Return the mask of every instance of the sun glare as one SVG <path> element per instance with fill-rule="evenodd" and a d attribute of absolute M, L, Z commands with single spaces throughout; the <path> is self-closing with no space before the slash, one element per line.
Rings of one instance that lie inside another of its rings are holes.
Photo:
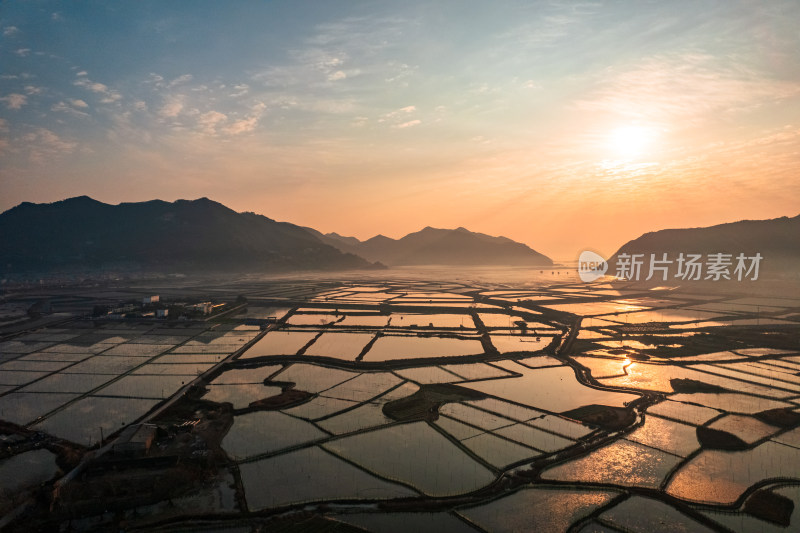
<path fill-rule="evenodd" d="M 609 147 L 614 153 L 618 157 L 629 159 L 640 157 L 646 154 L 653 144 L 655 133 L 652 129 L 640 126 L 626 126 L 615 129 L 610 132 L 609 143 Z"/>

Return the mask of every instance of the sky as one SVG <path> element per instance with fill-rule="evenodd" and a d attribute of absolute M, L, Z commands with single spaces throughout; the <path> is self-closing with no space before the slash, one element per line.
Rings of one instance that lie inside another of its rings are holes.
<path fill-rule="evenodd" d="M 625 242 L 649 231 L 800 214 L 800 31 L 800 3 L 795 0 L 748 1 L 722 0 L 600 2 L 508 1 L 187 1 L 60 2 L 5 0 L 0 5 L 0 212 L 24 201 L 41 203 L 85 194 L 108 203 L 207 197 L 234 209 L 364 239 L 379 234 L 397 238 L 426 226 L 467 229 L 516 239 L 558 260 L 575 259 L 584 248 L 609 255 Z"/>

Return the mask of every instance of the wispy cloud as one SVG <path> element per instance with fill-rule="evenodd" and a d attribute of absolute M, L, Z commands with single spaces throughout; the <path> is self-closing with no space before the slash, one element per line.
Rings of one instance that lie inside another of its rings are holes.
<path fill-rule="evenodd" d="M 78 102 L 83 102 L 84 106 L 75 105 L 73 100 L 70 105 L 69 105 L 63 101 L 61 101 L 51 106 L 51 111 L 57 112 L 61 112 L 83 117 L 88 116 L 88 114 L 82 111 L 80 111 L 75 107 L 89 107 L 82 100 L 78 100 Z"/>
<path fill-rule="evenodd" d="M 109 91 L 100 101 L 105 104 L 116 102 L 122 99 L 122 95 L 116 91 Z"/>
<path fill-rule="evenodd" d="M 388 123 L 393 128 L 406 128 L 415 126 L 421 123 L 421 120 L 417 119 L 409 120 L 409 116 L 417 111 L 417 107 L 414 105 L 410 105 L 382 114 L 377 121 L 379 123 Z"/>
<path fill-rule="evenodd" d="M 172 88 L 189 82 L 193 79 L 193 75 L 189 74 L 184 74 L 174 79 L 167 84 L 167 88 Z"/>
<path fill-rule="evenodd" d="M 307 88 L 318 88 L 332 82 L 341 80 L 347 77 L 344 67 L 349 60 L 347 54 L 342 51 L 312 47 L 290 51 L 292 62 L 284 65 L 273 65 L 253 75 L 253 80 L 268 88 L 284 89 L 295 86 L 303 86 Z"/>
<path fill-rule="evenodd" d="M 415 126 L 421 124 L 421 120 L 416 119 L 414 120 L 409 121 L 393 126 L 393 127 L 402 129 L 403 128 L 407 128 Z"/>
<path fill-rule="evenodd" d="M 27 103 L 27 96 L 20 94 L 12 93 L 4 97 L 0 97 L 0 101 L 4 102 L 7 108 L 15 110 L 20 109 Z"/>
<path fill-rule="evenodd" d="M 797 83 L 766 78 L 763 74 L 740 64 L 731 65 L 714 56 L 703 54 L 683 54 L 676 56 L 651 56 L 630 69 L 614 69 L 598 82 L 598 87 L 589 97 L 576 101 L 575 106 L 580 110 L 605 112 L 622 117 L 660 121 L 673 121 L 683 119 L 697 123 L 716 113 L 728 113 L 756 108 L 768 102 L 774 102 L 800 94 L 800 87 Z"/>
<path fill-rule="evenodd" d="M 224 133 L 231 135 L 238 135 L 251 132 L 256 128 L 266 108 L 265 104 L 258 102 L 251 110 L 249 116 L 235 121 L 224 129 Z"/>
<path fill-rule="evenodd" d="M 185 97 L 182 95 L 168 95 L 165 99 L 164 103 L 157 113 L 163 119 L 174 118 L 178 116 L 184 108 L 184 103 Z"/>
<path fill-rule="evenodd" d="M 221 123 L 225 123 L 228 119 L 226 115 L 214 110 L 201 114 L 197 121 L 201 131 L 208 135 L 215 135 L 217 132 L 217 128 Z"/>
<path fill-rule="evenodd" d="M 228 94 L 232 98 L 238 98 L 247 95 L 250 91 L 250 86 L 245 83 L 234 85 L 233 89 L 235 92 Z"/>
<path fill-rule="evenodd" d="M 416 111 L 416 105 L 410 105 L 385 114 L 384 113 L 383 118 L 393 118 L 398 116 Z"/>
<path fill-rule="evenodd" d="M 97 94 L 102 95 L 101 103 L 112 103 L 121 100 L 122 96 L 118 91 L 111 89 L 106 85 L 102 83 L 92 81 L 82 73 L 78 74 L 78 79 L 73 82 L 73 85 L 86 89 Z"/>
<path fill-rule="evenodd" d="M 22 140 L 27 148 L 30 160 L 35 163 L 43 163 L 51 157 L 61 156 L 74 152 L 79 143 L 66 140 L 47 128 L 37 128 L 36 130 L 23 136 Z"/>
<path fill-rule="evenodd" d="M 494 39 L 494 44 L 489 44 L 485 51 L 490 55 L 505 54 L 509 46 L 525 55 L 545 53 L 552 53 L 552 49 L 575 38 L 575 32 L 582 22 L 590 18 L 602 9 L 603 5 L 599 3 L 582 3 L 551 1 L 544 4 L 534 3 L 528 4 L 519 15 L 520 23 L 507 30 L 496 35 Z"/>
<path fill-rule="evenodd" d="M 381 110 L 377 109 L 373 99 L 390 85 L 400 87 L 405 86 L 417 70 L 415 66 L 386 55 L 401 41 L 408 38 L 408 33 L 414 22 L 398 18 L 374 16 L 344 18 L 319 24 L 297 45 L 287 50 L 286 61 L 272 63 L 251 73 L 250 94 L 279 107 L 300 111 L 308 111 L 316 113 L 316 123 L 332 125 L 336 118 L 323 115 L 378 115 Z M 293 118 L 308 121 L 308 116 L 298 115 Z"/>
<path fill-rule="evenodd" d="M 157 87 L 163 86 L 162 82 L 164 81 L 164 77 L 156 73 L 150 72 L 144 83 L 155 85 Z"/>
<path fill-rule="evenodd" d="M 7 26 L 3 28 L 3 36 L 8 37 L 12 37 L 19 34 L 20 32 L 19 28 L 15 26 Z"/>
<path fill-rule="evenodd" d="M 249 117 L 249 118 L 237 120 L 229 126 L 225 127 L 224 130 L 225 133 L 231 135 L 237 135 L 253 131 L 256 127 L 258 123 L 258 117 Z"/>

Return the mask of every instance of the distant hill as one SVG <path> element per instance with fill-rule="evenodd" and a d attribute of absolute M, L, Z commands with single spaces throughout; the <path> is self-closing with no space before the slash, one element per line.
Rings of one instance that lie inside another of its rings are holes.
<path fill-rule="evenodd" d="M 406 235 L 400 239 L 392 239 L 381 234 L 362 242 L 353 237 L 343 237 L 335 233 L 323 234 L 315 231 L 316 236 L 325 242 L 345 252 L 353 253 L 372 261 L 378 261 L 389 266 L 439 264 L 444 265 L 548 266 L 553 264 L 551 259 L 523 244 L 504 237 L 495 237 L 470 231 L 461 227 L 453 230 L 427 227 L 420 231 Z"/>
<path fill-rule="evenodd" d="M 731 254 L 734 267 L 738 254 L 744 254 L 747 258 L 761 254 L 760 276 L 792 276 L 797 279 L 800 262 L 800 215 L 791 218 L 787 217 L 764 220 L 747 220 L 700 228 L 670 229 L 647 233 L 623 245 L 609 260 L 609 274 L 615 274 L 619 254 L 643 254 L 646 261 L 645 268 L 649 263 L 650 254 L 656 254 L 656 259 L 661 259 L 663 253 L 667 253 L 668 260 L 676 260 L 680 254 L 702 254 L 706 261 L 708 254 Z M 677 272 L 677 265 L 672 264 L 672 276 Z"/>
<path fill-rule="evenodd" d="M 22 203 L 0 215 L 0 270 L 7 273 L 60 271 L 94 269 L 122 269 L 247 270 L 326 269 L 361 268 L 374 266 L 363 259 L 324 243 L 301 227 L 276 221 L 254 213 L 239 213 L 206 198 L 168 202 L 158 200 L 136 203 L 106 204 L 84 196 L 47 204 Z"/>

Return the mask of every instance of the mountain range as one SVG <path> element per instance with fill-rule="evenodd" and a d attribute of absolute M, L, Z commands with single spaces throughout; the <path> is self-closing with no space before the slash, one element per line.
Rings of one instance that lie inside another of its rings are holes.
<path fill-rule="evenodd" d="M 551 265 L 550 259 L 524 245 L 503 237 L 493 237 L 464 229 L 450 230 L 427 228 L 397 240 L 378 236 L 363 242 L 355 238 L 323 233 L 249 212 L 238 213 L 217 202 L 208 199 L 106 204 L 85 196 L 46 204 L 22 203 L 0 215 L 0 273 L 103 270 L 162 270 L 166 269 L 223 271 L 228 270 L 316 270 L 381 268 L 385 265 L 456 264 Z"/>
<path fill-rule="evenodd" d="M 248 212 L 239 213 L 207 198 L 169 202 L 159 200 L 111 205 L 83 196 L 46 204 L 23 203 L 0 214 L 0 274 L 105 270 L 184 271 L 270 271 L 364 269 L 409 265 L 483 265 L 540 267 L 554 264 L 549 258 L 525 245 L 504 237 L 496 237 L 459 228 L 450 230 L 428 227 L 398 239 L 378 235 L 364 241 L 334 233 L 324 233 Z M 608 261 L 613 274 L 620 253 L 667 256 L 674 261 L 681 254 L 727 253 L 734 258 L 741 253 L 749 257 L 759 253 L 763 257 L 761 272 L 797 276 L 800 253 L 800 219 L 800 215 L 767 220 L 747 220 L 703 228 L 671 229 L 647 233 L 623 245 Z"/>
<path fill-rule="evenodd" d="M 344 237 L 335 233 L 323 234 L 310 228 L 306 228 L 322 241 L 346 252 L 361 256 L 370 261 L 377 261 L 390 266 L 445 264 L 463 265 L 550 266 L 554 263 L 551 259 L 523 244 L 504 237 L 495 237 L 480 233 L 472 232 L 462 227 L 452 230 L 427 227 L 417 232 L 411 233 L 399 239 L 394 239 L 380 235 L 361 241 L 353 237 Z"/>
<path fill-rule="evenodd" d="M 110 205 L 82 196 L 48 204 L 22 203 L 0 215 L 0 266 L 7 272 L 101 269 L 124 269 L 249 270 L 260 268 L 271 270 L 368 268 L 375 266 L 361 258 L 341 251 L 320 241 L 301 227 L 252 213 L 239 213 L 206 198 L 191 201 L 179 200 L 172 203 L 158 200 Z"/>

